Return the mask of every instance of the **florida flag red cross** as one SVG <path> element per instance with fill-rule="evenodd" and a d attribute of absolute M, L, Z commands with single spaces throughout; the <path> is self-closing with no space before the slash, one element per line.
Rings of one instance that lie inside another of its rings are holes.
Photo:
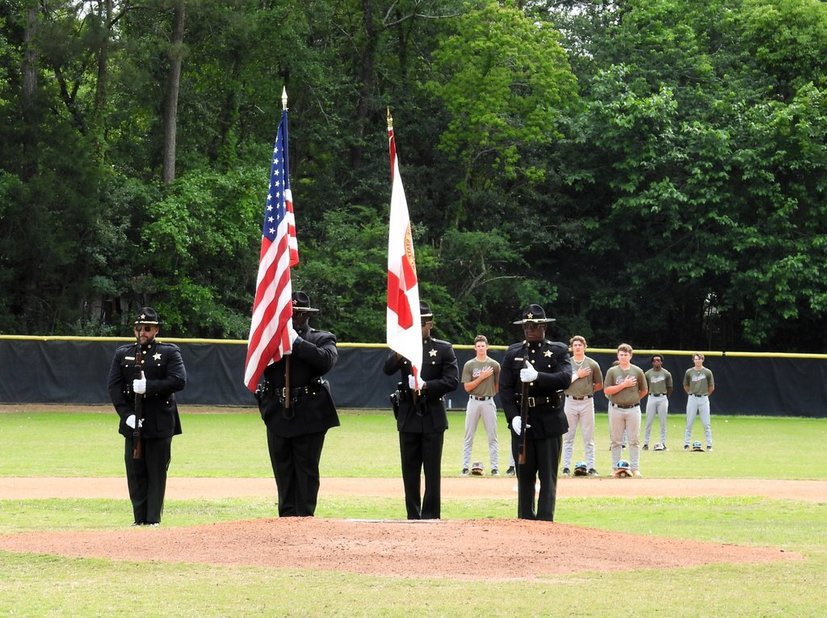
<path fill-rule="evenodd" d="M 265 205 L 259 264 L 245 367 L 244 383 L 250 391 L 255 391 L 266 367 L 291 353 L 292 348 L 289 332 L 292 322 L 292 300 L 291 267 L 299 262 L 292 198 L 288 174 L 288 128 L 287 109 L 283 110 L 274 146 L 271 167 L 269 189 Z"/>
<path fill-rule="evenodd" d="M 421 333 L 418 284 L 408 208 L 399 170 L 394 133 L 390 118 L 388 114 L 388 129 L 392 186 L 389 223 L 388 255 L 387 304 L 387 345 L 411 362 L 413 373 L 419 380 L 422 363 L 422 338 Z"/>

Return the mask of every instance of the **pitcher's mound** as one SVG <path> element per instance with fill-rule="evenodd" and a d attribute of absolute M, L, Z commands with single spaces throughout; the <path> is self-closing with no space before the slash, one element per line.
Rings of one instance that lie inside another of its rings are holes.
<path fill-rule="evenodd" d="M 0 549 L 77 557 L 94 557 L 134 561 L 157 561 L 317 569 L 402 577 L 447 577 L 459 579 L 529 579 L 573 572 L 685 567 L 713 563 L 753 563 L 802 558 L 799 554 L 776 549 L 749 547 L 625 534 L 554 523 L 516 520 L 447 520 L 431 521 L 341 520 L 310 518 L 283 518 L 221 523 L 184 528 L 132 528 L 122 531 L 86 532 L 26 533 L 0 537 Z"/>

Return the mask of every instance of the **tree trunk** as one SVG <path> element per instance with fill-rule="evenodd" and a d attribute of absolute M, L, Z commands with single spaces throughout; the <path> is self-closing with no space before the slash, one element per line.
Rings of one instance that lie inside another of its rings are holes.
<path fill-rule="evenodd" d="M 37 3 L 33 2 L 27 10 L 26 19 L 26 25 L 24 35 L 24 51 L 22 71 L 23 75 L 23 106 L 24 114 L 32 111 L 37 87 L 37 52 L 35 48 L 34 41 L 37 29 Z"/>
<path fill-rule="evenodd" d="M 183 42 L 184 36 L 186 4 L 185 0 L 176 0 L 173 18 L 173 35 L 170 52 L 170 66 L 164 112 L 163 176 L 163 181 L 166 186 L 174 181 L 176 172 L 175 168 L 177 124 L 177 108 L 180 85 L 182 62 L 184 50 Z"/>
<path fill-rule="evenodd" d="M 374 20 L 374 5 L 372 0 L 362 0 L 362 16 L 365 35 L 364 47 L 360 50 L 359 77 L 360 86 L 356 111 L 355 130 L 357 137 L 357 143 L 350 148 L 350 165 L 352 169 L 358 169 L 361 161 L 362 149 L 361 141 L 364 136 L 369 117 L 372 111 L 372 107 L 375 84 L 375 57 L 378 40 L 378 35 Z"/>
<path fill-rule="evenodd" d="M 99 23 L 101 28 L 97 64 L 97 77 L 94 108 L 96 113 L 95 116 L 99 118 L 99 113 L 105 108 L 107 93 L 106 89 L 107 83 L 107 68 L 110 36 L 113 20 L 113 0 L 106 0 L 102 3 L 101 8 L 104 14 L 99 16 Z"/>

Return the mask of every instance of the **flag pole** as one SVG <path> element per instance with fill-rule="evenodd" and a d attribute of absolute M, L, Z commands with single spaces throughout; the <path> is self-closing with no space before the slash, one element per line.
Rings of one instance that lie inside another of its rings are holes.
<path fill-rule="evenodd" d="M 286 354 L 285 363 L 284 393 L 284 402 L 283 406 L 285 411 L 290 410 L 292 406 L 291 387 L 291 367 L 292 349 L 290 354 Z M 286 113 L 288 109 L 287 103 L 288 99 L 286 91 L 286 86 L 283 86 L 282 96 L 281 99 L 283 112 Z M 289 170 L 285 168 L 285 174 L 289 174 Z M 290 319 L 290 324 L 292 324 L 292 316 Z"/>

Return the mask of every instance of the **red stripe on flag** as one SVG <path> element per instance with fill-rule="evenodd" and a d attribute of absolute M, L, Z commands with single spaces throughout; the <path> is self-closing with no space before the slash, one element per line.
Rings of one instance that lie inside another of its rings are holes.
<path fill-rule="evenodd" d="M 299 261 L 294 214 L 288 174 L 289 168 L 288 164 L 287 113 L 285 109 L 282 114 L 273 151 L 269 189 L 265 205 L 259 263 L 245 366 L 244 382 L 249 391 L 255 391 L 266 367 L 291 353 L 290 328 L 292 324 L 292 296 L 291 269 Z"/>

